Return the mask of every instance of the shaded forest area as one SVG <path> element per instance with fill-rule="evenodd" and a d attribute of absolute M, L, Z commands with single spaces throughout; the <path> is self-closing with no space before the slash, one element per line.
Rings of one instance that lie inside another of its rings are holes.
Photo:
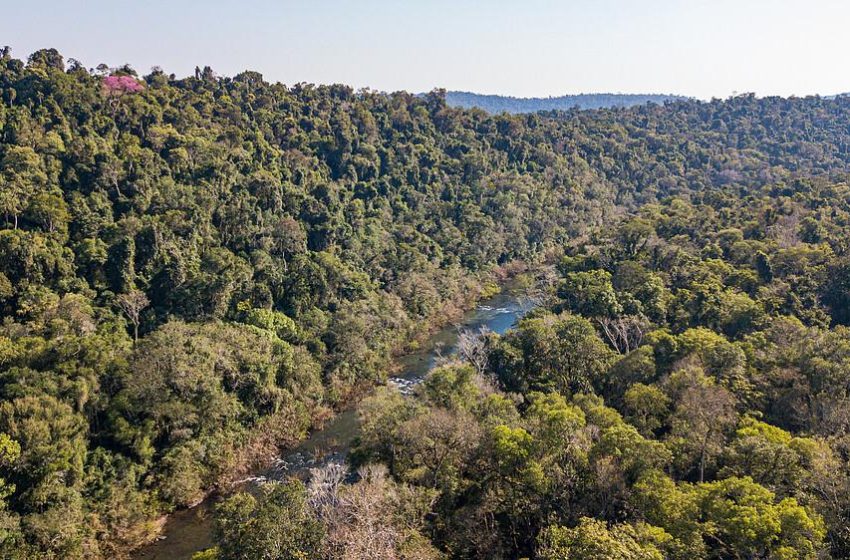
<path fill-rule="evenodd" d="M 268 84 L 254 71 L 221 78 L 206 68 L 183 80 L 156 69 L 142 77 L 129 67 L 88 69 L 49 48 L 18 61 L 5 49 L 0 64 L 0 551 L 7 558 L 97 558 L 117 555 L 154 537 L 162 513 L 188 505 L 305 435 L 309 429 L 383 380 L 394 356 L 431 328 L 469 306 L 512 269 L 558 263 L 535 290 L 543 306 L 505 337 L 486 336 L 475 359 L 436 370 L 415 402 L 382 390 L 363 403 L 364 433 L 355 455 L 362 481 L 342 488 L 338 472 L 324 472 L 312 489 L 293 483 L 269 489 L 270 501 L 238 494 L 220 509 L 219 548 L 207 557 L 256 558 L 263 550 L 310 557 L 463 558 L 687 558 L 839 558 L 848 556 L 848 370 L 848 189 L 844 182 L 850 154 L 850 99 L 736 97 L 728 100 L 510 116 L 447 107 L 444 93 L 390 95 L 335 86 Z M 366 511 L 377 512 L 364 528 L 349 523 Z M 381 549 L 358 551 L 354 543 L 380 543 Z M 360 530 L 390 537 L 368 541 Z"/>

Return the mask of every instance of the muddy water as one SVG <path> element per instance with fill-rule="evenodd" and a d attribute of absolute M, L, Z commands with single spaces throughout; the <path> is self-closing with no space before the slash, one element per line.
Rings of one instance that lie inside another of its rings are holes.
<path fill-rule="evenodd" d="M 358 432 L 359 422 L 355 411 L 351 410 L 339 414 L 322 429 L 312 433 L 309 438 L 292 450 L 276 460 L 269 469 L 245 481 L 243 487 L 269 480 L 281 479 L 290 476 L 304 475 L 309 468 L 344 458 Z M 179 511 L 169 516 L 159 540 L 141 549 L 132 555 L 132 560 L 189 560 L 194 553 L 213 546 L 211 513 L 215 500 L 211 498 L 192 509 Z M 427 373 L 436 363 L 439 358 L 452 352 L 457 341 L 458 326 L 453 325 L 443 329 L 431 336 L 421 348 L 399 359 L 399 375 L 390 379 L 389 383 L 398 386 L 402 392 L 409 392 Z M 511 328 L 527 309 L 516 295 L 508 291 L 482 302 L 478 307 L 465 314 L 459 326 L 468 329 L 476 330 L 483 327 L 500 334 Z"/>

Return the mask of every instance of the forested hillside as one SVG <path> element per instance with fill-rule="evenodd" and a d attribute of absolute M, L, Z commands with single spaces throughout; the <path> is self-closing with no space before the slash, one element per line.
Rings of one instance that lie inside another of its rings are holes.
<path fill-rule="evenodd" d="M 254 71 L 221 78 L 207 68 L 181 80 L 156 69 L 142 77 L 129 67 L 88 69 L 50 49 L 18 61 L 5 49 L 0 64 L 0 549 L 7 558 L 112 558 L 153 537 L 161 513 L 198 502 L 206 492 L 260 463 L 384 379 L 394 354 L 489 291 L 509 270 L 557 262 L 560 272 L 539 287 L 552 298 L 513 333 L 487 339 L 486 367 L 449 366 L 433 375 L 420 402 L 381 392 L 365 404 L 366 429 L 357 455 L 369 474 L 350 491 L 385 497 L 372 526 L 396 527 L 396 558 L 575 557 L 602 537 L 627 551 L 611 558 L 726 557 L 739 544 L 749 558 L 843 557 L 848 551 L 846 328 L 848 322 L 847 189 L 842 183 L 850 158 L 850 99 L 737 99 L 510 117 L 448 107 L 443 93 L 388 95 L 336 86 L 268 84 Z M 239 496 L 222 507 L 220 558 L 259 558 L 254 537 L 286 532 L 284 540 L 307 557 L 336 557 L 356 533 L 331 501 L 307 503 L 302 486 L 273 487 L 270 502 Z"/>
<path fill-rule="evenodd" d="M 355 463 L 383 463 L 411 497 L 388 509 L 396 514 L 423 499 L 435 513 L 420 517 L 415 529 L 434 538 L 421 548 L 423 557 L 439 558 L 439 549 L 454 558 L 624 559 L 847 558 L 850 553 L 850 361 L 848 277 L 847 237 L 850 232 L 850 187 L 802 183 L 793 188 L 767 187 L 742 198 L 719 195 L 670 200 L 648 206 L 563 257 L 550 281 L 547 302 L 503 337 L 484 334 L 480 344 L 468 346 L 463 360 L 433 371 L 414 401 L 387 390 L 367 399 L 361 410 L 365 426 Z M 338 533 L 334 514 L 318 507 L 315 516 L 327 524 L 331 544 Z M 309 492 L 351 499 L 347 491 L 311 484 Z M 412 533 L 402 533 L 388 548 L 402 549 Z M 379 521 L 393 526 L 391 513 Z M 222 528 L 233 522 L 222 515 Z"/>
<path fill-rule="evenodd" d="M 513 114 L 532 113 L 542 111 L 567 111 L 573 109 L 594 109 L 624 107 L 629 107 L 651 103 L 662 105 L 667 102 L 685 100 L 684 96 L 651 94 L 610 94 L 603 93 L 568 95 L 544 98 L 520 98 L 508 96 L 482 94 L 458 91 L 447 91 L 445 96 L 448 106 L 467 109 L 478 108 L 493 114 L 505 112 Z"/>

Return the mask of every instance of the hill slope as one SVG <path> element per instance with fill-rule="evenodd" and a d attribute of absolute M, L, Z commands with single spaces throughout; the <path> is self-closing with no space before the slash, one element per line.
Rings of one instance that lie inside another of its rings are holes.
<path fill-rule="evenodd" d="M 449 106 L 463 108 L 478 108 L 494 114 L 505 112 L 513 114 L 547 111 L 578 109 L 592 109 L 622 107 L 628 107 L 650 103 L 663 104 L 669 101 L 686 100 L 683 96 L 657 94 L 616 94 L 606 93 L 567 95 L 558 97 L 540 98 L 520 98 L 508 96 L 480 94 L 460 91 L 447 91 L 446 96 L 446 101 Z"/>
<path fill-rule="evenodd" d="M 255 72 L 217 78 L 211 70 L 181 80 L 157 70 L 144 77 L 122 67 L 105 76 L 65 62 L 56 50 L 44 50 L 24 61 L 0 56 L 0 497 L 0 558 L 103 558 L 149 538 L 159 513 L 194 503 L 233 474 L 303 436 L 310 426 L 381 381 L 394 354 L 417 334 L 472 303 L 506 262 L 560 260 L 564 301 L 556 308 L 593 318 L 588 324 L 546 319 L 501 354 L 516 389 L 600 390 L 613 407 L 626 398 L 602 384 L 620 358 L 596 333 L 599 318 L 647 317 L 654 345 L 620 366 L 622 383 L 654 383 L 703 346 L 707 370 L 740 399 L 739 411 L 771 420 L 788 417 L 787 431 L 829 439 L 848 433 L 846 366 L 850 336 L 829 322 L 848 323 L 848 193 L 840 182 L 850 166 L 850 99 L 740 97 L 707 103 L 691 101 L 564 114 L 498 115 L 452 108 L 441 95 L 359 93 L 348 87 L 270 84 Z M 599 470 L 562 480 L 616 481 L 610 488 L 568 489 L 540 502 L 542 468 L 523 461 L 534 456 L 515 414 L 505 413 L 511 431 L 476 430 L 494 437 L 478 457 L 501 447 L 500 475 L 480 479 L 527 485 L 528 491 L 496 487 L 485 496 L 513 496 L 522 501 L 482 500 L 496 508 L 469 519 L 499 519 L 506 529 L 487 543 L 513 548 L 522 534 L 524 550 L 502 549 L 502 557 L 526 556 L 542 524 L 569 510 L 609 516 L 610 522 L 636 510 L 627 493 L 645 468 L 601 476 L 621 466 L 619 444 L 657 458 L 676 451 L 675 481 L 695 481 L 693 456 L 675 440 L 655 441 L 689 418 L 676 417 L 659 429 L 644 421 L 647 445 L 632 427 L 619 424 L 595 453 Z M 818 336 L 828 332 L 835 357 L 822 356 L 826 343 L 800 349 L 801 357 L 772 356 L 762 329 L 791 314 Z M 847 523 L 842 494 L 834 511 L 813 501 L 836 540 Z M 816 388 L 811 400 L 797 400 L 752 372 L 770 372 L 794 391 L 805 381 Z M 551 359 L 589 353 L 567 345 L 586 337 L 596 362 L 589 368 Z M 444 475 L 418 467 L 407 480 L 433 484 Z M 846 472 L 841 442 L 823 472 Z M 578 509 L 567 500 L 580 495 L 613 497 Z M 717 452 L 701 466 L 709 478 L 722 473 Z M 820 449 L 790 466 L 793 472 L 830 452 Z M 560 446 L 576 443 L 558 426 L 548 431 Z M 573 448 L 539 463 L 548 467 L 572 455 Z M 642 216 L 615 229 L 616 220 L 634 211 Z M 682 542 L 711 543 L 700 535 L 676 535 Z M 612 417 L 587 408 L 588 423 Z M 787 476 L 770 489 L 789 496 Z M 792 492 L 803 499 L 820 491 L 806 487 Z M 450 482 L 445 489 L 484 487 Z M 507 409 L 494 400 L 488 416 Z M 629 465 L 656 465 L 637 456 Z M 812 378 L 791 380 L 792 369 Z M 755 542 L 753 558 L 768 549 Z M 441 506 L 462 503 L 447 495 Z M 533 449 L 557 448 L 541 441 Z"/>

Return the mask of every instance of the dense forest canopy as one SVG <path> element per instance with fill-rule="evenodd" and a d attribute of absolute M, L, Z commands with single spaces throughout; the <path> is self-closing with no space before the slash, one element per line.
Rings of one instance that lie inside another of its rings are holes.
<path fill-rule="evenodd" d="M 4 49 L 0 64 L 0 549 L 7 558 L 98 558 L 120 555 L 154 536 L 161 513 L 187 506 L 304 436 L 309 429 L 383 380 L 394 356 L 431 327 L 456 316 L 513 269 L 537 270 L 539 308 L 504 337 L 488 335 L 477 346 L 478 357 L 436 369 L 414 400 L 383 389 L 363 402 L 364 433 L 352 458 L 362 474 L 356 484 L 340 485 L 345 473 L 329 468 L 311 482 L 274 485 L 258 496 L 238 494 L 218 508 L 218 547 L 205 557 L 234 558 L 776 558 L 842 558 L 850 554 L 850 394 L 850 256 L 850 190 L 844 181 L 850 160 L 850 98 L 738 98 L 510 116 L 449 107 L 444 92 L 385 94 L 339 86 L 269 84 L 255 71 L 222 78 L 207 67 L 182 80 L 156 69 L 142 77 L 129 67 L 88 69 L 48 48 L 20 61 Z"/>

